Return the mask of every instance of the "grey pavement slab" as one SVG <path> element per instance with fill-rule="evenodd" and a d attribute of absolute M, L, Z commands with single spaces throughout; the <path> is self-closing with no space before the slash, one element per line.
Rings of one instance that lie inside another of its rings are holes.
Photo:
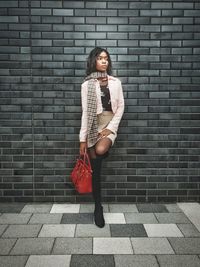
<path fill-rule="evenodd" d="M 75 232 L 75 237 L 110 237 L 111 235 L 110 231 L 110 227 L 107 223 L 104 227 L 105 228 L 100 228 L 93 224 L 77 224 Z"/>
<path fill-rule="evenodd" d="M 82 213 L 94 213 L 94 204 L 89 204 L 90 203 L 86 204 L 80 204 L 80 208 L 79 212 Z M 109 212 L 108 204 L 104 204 L 106 203 L 102 204 L 103 208 L 104 213 L 105 212 Z"/>
<path fill-rule="evenodd" d="M 116 213 L 123 212 L 131 212 L 138 213 L 138 210 L 136 204 L 109 204 L 109 212 L 115 213 L 116 211 Z"/>
<path fill-rule="evenodd" d="M 155 257 L 156 256 L 150 255 L 114 255 L 115 265 L 115 267 L 159 267 L 159 266 Z"/>
<path fill-rule="evenodd" d="M 9 226 L 6 230 L 2 236 L 4 238 L 11 238 L 28 237 L 37 237 L 40 230 L 42 226 L 43 225 L 9 225 Z"/>
<path fill-rule="evenodd" d="M 145 229 L 147 233 L 148 237 L 183 237 L 183 235 L 182 233 L 179 229 L 176 224 L 144 224 Z"/>
<path fill-rule="evenodd" d="M 165 204 L 165 205 L 167 209 L 170 213 L 173 212 L 177 213 L 178 212 L 182 213 L 183 212 L 176 203 L 172 203 L 174 204 Z"/>
<path fill-rule="evenodd" d="M 200 259 L 195 255 L 158 255 L 157 258 L 160 265 L 160 267 L 199 267 L 200 265 Z"/>
<path fill-rule="evenodd" d="M 174 224 L 181 223 L 191 223 L 185 214 L 181 213 L 155 213 L 155 215 L 157 219 L 159 222 L 160 223 L 176 223 Z"/>
<path fill-rule="evenodd" d="M 185 214 L 189 219 L 195 226 L 198 230 L 200 233 L 200 204 L 198 203 L 178 203 L 178 206 L 182 209 Z"/>
<path fill-rule="evenodd" d="M 15 243 L 17 239 L 10 239 L 12 238 L 8 239 L 5 239 L 1 238 L 0 241 L 0 255 L 8 255 L 10 251 Z"/>
<path fill-rule="evenodd" d="M 115 267 L 114 260 L 114 259 L 113 255 L 72 255 L 71 260 L 71 262 L 70 267 L 107 267 Z"/>
<path fill-rule="evenodd" d="M 193 224 L 177 224 L 178 227 L 181 231 L 185 237 L 200 237 L 200 233 L 197 229 Z"/>
<path fill-rule="evenodd" d="M 104 217 L 106 225 L 107 224 L 124 224 L 126 223 L 125 218 L 123 213 L 104 213 Z"/>
<path fill-rule="evenodd" d="M 108 238 L 103 238 L 99 237 L 101 238 L 93 238 L 93 254 L 133 254 L 133 251 L 130 239 L 128 238 L 118 238 L 114 237 Z"/>
<path fill-rule="evenodd" d="M 0 213 L 20 213 L 23 208 L 25 204 L 26 203 L 0 203 Z"/>
<path fill-rule="evenodd" d="M 131 238 L 132 246 L 133 244 L 133 249 L 135 254 L 174 254 L 174 252 L 167 238 Z"/>
<path fill-rule="evenodd" d="M 110 224 L 110 229 L 112 238 L 113 237 L 147 237 L 147 233 L 146 232 L 143 225 L 141 224 Z"/>
<path fill-rule="evenodd" d="M 92 238 L 56 238 L 54 246 L 52 252 L 52 254 L 56 254 L 60 255 L 65 254 L 71 255 L 69 254 L 92 254 Z"/>
<path fill-rule="evenodd" d="M 194 238 L 168 238 L 168 239 L 176 254 L 199 254 L 200 250 L 200 238 L 196 238 L 198 237 Z"/>
<path fill-rule="evenodd" d="M 12 214 L 8 213 L 5 213 L 0 216 L 0 224 L 27 224 L 32 214 L 24 214 L 10 213 Z"/>
<path fill-rule="evenodd" d="M 39 234 L 39 237 L 74 237 L 75 229 L 75 224 L 69 224 L 65 225 L 55 224 L 56 225 L 45 224 L 47 225 L 43 225 L 41 230 Z"/>
<path fill-rule="evenodd" d="M 9 225 L 0 225 L 0 237 L 2 235 L 5 230 L 8 226 Z"/>
<path fill-rule="evenodd" d="M 50 254 L 54 242 L 54 238 L 19 238 L 10 253 L 12 255 L 43 255 Z"/>
<path fill-rule="evenodd" d="M 25 267 L 56 267 L 54 266 L 63 267 L 69 267 L 70 265 L 71 255 L 31 255 L 29 258 Z"/>
<path fill-rule="evenodd" d="M 91 213 L 78 213 L 80 214 L 72 213 L 66 213 L 68 214 L 63 214 L 62 221 L 61 219 L 61 224 L 92 224 L 94 220 L 93 219 L 93 214 Z"/>
<path fill-rule="evenodd" d="M 28 257 L 29 256 L 0 256 L 0 267 L 24 267 L 27 261 Z"/>
<path fill-rule="evenodd" d="M 61 220 L 63 215 L 61 214 L 33 214 L 28 224 L 60 224 Z"/>
<path fill-rule="evenodd" d="M 25 205 L 21 212 L 22 213 L 50 213 L 51 207 L 52 209 L 52 204 L 28 204 L 30 205 Z"/>
<path fill-rule="evenodd" d="M 153 224 L 158 223 L 158 221 L 153 213 L 124 213 L 125 219 L 127 224 L 128 223 L 139 224 L 143 223 L 142 224 L 146 223 Z"/>
<path fill-rule="evenodd" d="M 142 213 L 144 212 L 147 213 L 145 212 L 150 213 L 163 213 L 161 212 L 167 213 L 168 211 L 164 204 L 157 204 L 149 203 L 145 203 L 143 204 L 137 204 L 138 211 Z"/>
<path fill-rule="evenodd" d="M 80 204 L 53 204 L 52 208 L 50 212 L 51 213 L 79 213 L 80 208 Z"/>

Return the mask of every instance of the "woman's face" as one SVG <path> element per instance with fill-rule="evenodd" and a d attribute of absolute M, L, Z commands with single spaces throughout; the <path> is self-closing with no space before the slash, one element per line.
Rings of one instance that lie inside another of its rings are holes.
<path fill-rule="evenodd" d="M 100 53 L 96 60 L 96 70 L 102 72 L 106 71 L 108 67 L 108 57 L 107 53 L 103 51 L 103 52 Z"/>

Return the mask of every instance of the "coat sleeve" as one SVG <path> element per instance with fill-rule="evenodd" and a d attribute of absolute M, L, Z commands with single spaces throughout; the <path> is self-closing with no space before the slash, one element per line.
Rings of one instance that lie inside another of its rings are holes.
<path fill-rule="evenodd" d="M 80 143 L 81 142 L 86 142 L 87 136 L 87 87 L 86 83 L 88 82 L 86 82 L 81 85 L 81 101 L 82 109 L 81 126 L 79 136 Z"/>
<path fill-rule="evenodd" d="M 121 120 L 122 116 L 124 112 L 124 99 L 123 92 L 122 88 L 121 81 L 118 80 L 118 84 L 117 88 L 118 90 L 118 94 L 117 109 L 112 119 L 106 128 L 110 130 L 115 133 L 118 131 L 119 124 Z"/>

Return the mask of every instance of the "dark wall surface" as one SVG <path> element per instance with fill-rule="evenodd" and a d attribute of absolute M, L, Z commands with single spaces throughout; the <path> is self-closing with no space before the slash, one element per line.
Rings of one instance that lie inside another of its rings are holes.
<path fill-rule="evenodd" d="M 200 124 L 200 1 L 194 1 L 160 1 L 57 1 L 9 1 L 0 1 L 0 101 L 1 105 L 0 140 L 0 201 L 57 201 L 84 202 L 93 200 L 90 195 L 78 195 L 74 190 L 69 179 L 69 175 L 79 151 L 79 135 L 81 113 L 80 98 L 80 86 L 85 74 L 85 61 L 90 50 L 95 46 L 102 46 L 108 49 L 112 57 L 114 72 L 122 81 L 126 106 L 125 113 L 121 122 L 117 141 L 111 150 L 109 158 L 104 161 L 102 175 L 103 200 L 110 202 L 151 202 L 200 201 L 200 174 L 199 170 L 200 152 L 199 144 L 200 136 L 199 128 Z"/>

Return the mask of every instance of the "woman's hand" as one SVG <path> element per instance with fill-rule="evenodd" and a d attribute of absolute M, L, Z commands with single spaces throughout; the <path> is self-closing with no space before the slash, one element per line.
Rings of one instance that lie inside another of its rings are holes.
<path fill-rule="evenodd" d="M 112 133 L 112 131 L 106 128 L 102 130 L 99 134 L 99 138 L 107 137 L 108 135 Z"/>
<path fill-rule="evenodd" d="M 80 142 L 80 148 L 79 152 L 82 157 L 87 150 L 87 143 L 85 142 Z"/>

